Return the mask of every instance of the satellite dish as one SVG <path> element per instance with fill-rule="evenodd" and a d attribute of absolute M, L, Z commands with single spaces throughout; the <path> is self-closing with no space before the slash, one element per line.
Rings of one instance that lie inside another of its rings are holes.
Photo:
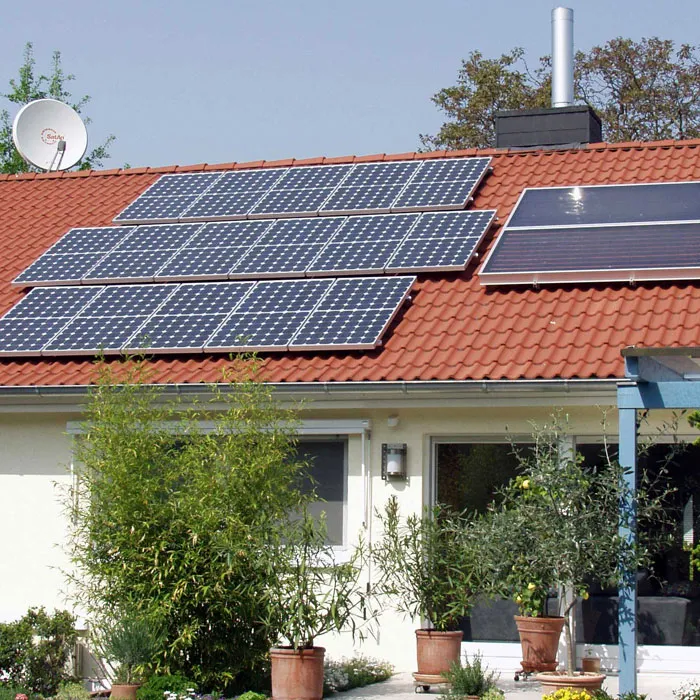
<path fill-rule="evenodd" d="M 75 165 L 83 156 L 87 148 L 87 129 L 76 111 L 64 103 L 53 99 L 40 99 L 27 104 L 17 114 L 13 123 L 13 141 L 20 154 L 27 162 L 45 171 L 65 170 Z"/>

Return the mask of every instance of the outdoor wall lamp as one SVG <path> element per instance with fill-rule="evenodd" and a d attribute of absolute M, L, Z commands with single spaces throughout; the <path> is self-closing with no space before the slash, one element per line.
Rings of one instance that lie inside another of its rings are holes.
<path fill-rule="evenodd" d="M 406 458 L 407 452 L 407 444 L 392 444 L 382 443 L 382 452 L 381 475 L 383 480 L 396 479 L 406 479 L 407 473 L 407 462 Z"/>

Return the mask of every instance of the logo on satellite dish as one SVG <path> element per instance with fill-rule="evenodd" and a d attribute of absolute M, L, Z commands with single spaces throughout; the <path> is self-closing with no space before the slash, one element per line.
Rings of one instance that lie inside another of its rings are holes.
<path fill-rule="evenodd" d="M 65 140 L 64 136 L 60 134 L 52 128 L 46 128 L 41 131 L 40 139 L 46 144 L 51 145 L 55 145 L 60 141 Z"/>

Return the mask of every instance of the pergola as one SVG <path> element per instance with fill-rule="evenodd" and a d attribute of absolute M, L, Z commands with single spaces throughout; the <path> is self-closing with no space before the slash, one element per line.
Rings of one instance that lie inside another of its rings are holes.
<path fill-rule="evenodd" d="M 700 408 L 700 347 L 652 348 L 629 347 L 622 350 L 625 363 L 625 380 L 617 385 L 617 402 L 619 414 L 619 457 L 621 465 L 629 470 L 626 475 L 631 494 L 636 491 L 637 463 L 637 411 L 651 409 L 689 409 Z M 636 692 L 637 686 L 636 666 L 637 644 L 637 593 L 636 572 L 628 571 L 619 592 L 619 646 L 620 666 L 619 693 Z M 629 514 L 634 524 L 634 502 L 622 502 L 621 507 L 621 521 L 630 523 Z M 636 536 L 636 529 L 634 525 L 621 527 L 621 534 L 633 540 Z"/>

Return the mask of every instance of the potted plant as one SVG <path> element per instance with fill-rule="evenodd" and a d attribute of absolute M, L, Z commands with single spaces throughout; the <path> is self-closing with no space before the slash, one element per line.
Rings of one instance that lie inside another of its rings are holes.
<path fill-rule="evenodd" d="M 442 682 L 442 674 L 448 671 L 452 663 L 459 660 L 463 632 L 455 629 L 459 618 L 468 613 L 476 594 L 482 590 L 483 575 L 478 554 L 479 539 L 470 536 L 471 518 L 439 505 L 421 515 L 412 514 L 402 521 L 397 498 L 393 497 L 387 502 L 384 512 L 376 514 L 384 530 L 370 553 L 380 573 L 374 590 L 391 598 L 397 610 L 414 619 L 426 620 L 430 627 L 416 630 L 418 672 L 413 674 L 417 682 L 428 685 Z"/>
<path fill-rule="evenodd" d="M 140 686 L 143 674 L 155 656 L 162 649 L 163 634 L 158 626 L 137 615 L 126 614 L 107 624 L 102 637 L 102 650 L 110 664 L 116 664 L 114 679 L 109 697 L 119 700 L 135 700 L 137 690 Z"/>
<path fill-rule="evenodd" d="M 445 695 L 448 700 L 481 700 L 488 697 L 492 700 L 505 697 L 503 693 L 496 688 L 496 673 L 488 670 L 488 666 L 483 665 L 481 654 L 476 653 L 471 660 L 465 655 L 463 664 L 460 660 L 452 663 L 449 670 L 442 674 L 445 681 L 449 682 L 449 688 Z"/>
<path fill-rule="evenodd" d="M 619 534 L 621 501 L 630 497 L 621 466 L 609 458 L 600 470 L 584 465 L 581 455 L 563 451 L 565 432 L 555 418 L 550 425 L 534 431 L 532 449 L 518 454 L 521 472 L 503 491 L 501 502 L 492 505 L 485 521 L 489 539 L 489 563 L 503 590 L 508 591 L 519 605 L 522 620 L 540 626 L 545 624 L 545 601 L 549 590 L 558 591 L 559 617 L 549 634 L 555 653 L 562 627 L 566 638 L 566 671 L 557 673 L 555 656 L 550 660 L 555 666 L 539 673 L 537 677 L 545 688 L 572 687 L 595 689 L 600 687 L 605 677 L 602 673 L 576 674 L 574 662 L 574 643 L 568 616 L 578 598 L 587 599 L 589 583 L 596 581 L 606 586 L 619 584 L 623 571 L 634 570 L 650 560 L 649 543 L 638 542 L 634 548 Z M 637 517 L 642 520 L 655 517 L 663 511 L 663 494 L 652 496 L 641 486 L 636 495 Z M 541 670 L 529 666 L 528 649 L 533 643 L 521 626 L 520 632 L 525 657 L 523 664 L 524 670 Z"/>
<path fill-rule="evenodd" d="M 355 548 L 348 560 L 341 563 L 337 561 L 333 547 L 327 542 L 324 518 L 316 519 L 304 511 L 301 517 L 289 523 L 282 540 L 271 544 L 272 557 L 265 558 L 273 564 L 268 589 L 263 592 L 269 612 L 263 623 L 277 632 L 283 644 L 271 649 L 272 696 L 277 700 L 321 700 L 323 693 L 323 675 L 325 648 L 315 645 L 316 638 L 328 632 L 339 632 L 348 629 L 354 634 L 374 617 L 364 586 L 360 582 L 364 552 L 362 544 Z"/>

